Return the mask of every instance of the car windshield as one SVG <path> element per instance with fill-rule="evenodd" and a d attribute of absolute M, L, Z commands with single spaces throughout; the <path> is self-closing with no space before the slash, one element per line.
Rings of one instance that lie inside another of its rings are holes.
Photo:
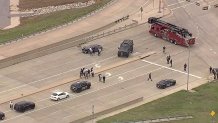
<path fill-rule="evenodd" d="M 57 93 L 54 93 L 51 95 L 56 96 L 57 96 Z"/>

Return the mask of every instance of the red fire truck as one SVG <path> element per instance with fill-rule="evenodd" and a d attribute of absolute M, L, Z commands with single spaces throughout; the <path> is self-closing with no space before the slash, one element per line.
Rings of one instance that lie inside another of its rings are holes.
<path fill-rule="evenodd" d="M 188 30 L 177 26 L 166 22 L 161 20 L 160 19 L 160 18 L 151 17 L 148 19 L 148 23 L 151 24 L 151 27 L 149 31 L 152 34 L 156 37 L 159 37 L 165 40 L 169 41 L 174 44 L 177 45 L 190 46 L 194 44 L 195 44 L 195 39 L 189 31 L 188 33 Z"/>

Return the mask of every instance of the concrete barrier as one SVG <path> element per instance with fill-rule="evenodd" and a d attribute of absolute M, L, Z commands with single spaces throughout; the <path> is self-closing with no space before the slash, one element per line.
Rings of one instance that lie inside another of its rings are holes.
<path fill-rule="evenodd" d="M 138 98 L 128 102 L 122 104 L 111 108 L 109 109 L 104 110 L 96 113 L 95 112 L 94 117 L 98 117 L 112 112 L 119 110 L 132 105 L 140 102 L 143 101 L 143 97 L 139 97 L 141 98 Z M 83 123 L 87 121 L 92 120 L 93 116 L 93 115 L 88 115 L 90 116 L 87 116 L 83 118 L 70 122 L 71 123 Z"/>
<path fill-rule="evenodd" d="M 105 26 L 92 31 L 75 37 L 68 39 L 52 44 L 36 49 L 20 54 L 13 56 L 0 60 L 0 68 L 4 68 L 15 64 L 29 60 L 40 57 L 53 53 L 59 51 L 72 47 L 73 47 L 85 42 L 85 38 L 83 37 L 87 37 L 99 32 L 100 32 L 115 25 L 117 23 L 113 22 Z"/>

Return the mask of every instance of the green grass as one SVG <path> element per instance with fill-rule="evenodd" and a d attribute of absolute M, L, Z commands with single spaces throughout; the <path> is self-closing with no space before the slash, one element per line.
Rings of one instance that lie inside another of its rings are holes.
<path fill-rule="evenodd" d="M 181 115 L 191 115 L 195 118 L 191 119 L 176 121 L 172 121 L 169 123 L 210 123 L 211 121 L 211 117 L 209 114 L 213 109 L 217 114 L 218 112 L 218 82 L 213 82 L 215 83 L 209 83 L 201 86 L 193 90 L 196 90 L 196 92 L 191 92 L 181 91 L 154 101 L 140 106 L 135 108 L 116 115 L 101 120 L 96 123 L 109 123 L 135 121 L 139 121 L 147 119 L 154 119 L 162 117 Z M 218 119 L 216 115 L 215 116 L 215 120 L 218 121 Z"/>
<path fill-rule="evenodd" d="M 35 17 L 22 18 L 21 21 L 21 25 L 12 29 L 6 30 L 0 30 L 0 43 L 4 43 L 8 41 L 16 39 L 22 37 L 22 35 L 25 36 L 41 31 L 52 28 L 53 27 L 67 23 L 81 17 L 86 15 L 91 12 L 103 6 L 111 0 L 101 0 L 95 4 L 85 8 L 81 8 L 68 10 L 61 11 L 48 14 Z"/>

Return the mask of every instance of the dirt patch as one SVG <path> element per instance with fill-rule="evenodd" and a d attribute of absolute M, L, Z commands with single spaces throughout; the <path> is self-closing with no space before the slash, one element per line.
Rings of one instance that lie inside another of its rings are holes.
<path fill-rule="evenodd" d="M 38 8 L 50 6 L 56 6 L 61 5 L 70 4 L 78 2 L 86 2 L 90 0 L 20 0 L 20 3 L 19 8 L 22 10 L 30 9 L 34 8 Z"/>

